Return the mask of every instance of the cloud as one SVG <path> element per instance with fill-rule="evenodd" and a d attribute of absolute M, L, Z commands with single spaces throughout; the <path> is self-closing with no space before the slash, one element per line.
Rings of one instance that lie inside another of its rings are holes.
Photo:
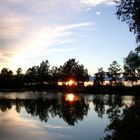
<path fill-rule="evenodd" d="M 59 129 L 68 129 L 70 127 L 66 127 L 57 125 L 48 125 L 50 124 L 46 125 L 46 128 Z"/>
<path fill-rule="evenodd" d="M 11 57 L 12 57 L 16 54 L 9 52 L 4 53 L 1 55 L 4 57 L 8 57 L 6 58 Z"/>
<path fill-rule="evenodd" d="M 70 16 L 74 16 L 75 14 L 80 12 L 86 9 L 88 9 L 92 7 L 94 7 L 101 4 L 110 5 L 114 5 L 114 0 L 5 0 L 1 0 L 1 8 L 5 8 L 4 7 L 8 9 L 13 10 L 13 7 L 16 13 L 17 11 L 22 14 L 24 11 L 24 14 L 28 15 L 32 14 L 32 16 L 35 14 L 40 13 L 45 16 L 47 17 L 45 18 L 51 19 L 62 20 L 64 17 L 67 18 Z"/>
<path fill-rule="evenodd" d="M 35 65 L 36 64 L 40 63 L 40 60 L 43 60 L 47 56 L 54 53 L 72 52 L 77 50 L 79 48 L 69 47 L 62 48 L 61 45 L 70 43 L 74 42 L 78 40 L 75 35 L 77 30 L 79 31 L 83 29 L 84 28 L 89 28 L 93 26 L 94 24 L 90 22 L 85 22 L 81 23 L 74 24 L 58 25 L 52 25 L 48 24 L 48 25 L 36 28 L 36 30 L 34 30 L 34 27 L 29 29 L 28 30 L 28 35 L 26 35 L 22 38 L 25 38 L 19 43 L 20 47 L 18 47 L 18 51 L 14 52 L 15 55 L 13 57 L 11 54 L 11 59 L 9 58 L 10 67 L 14 67 L 14 69 L 17 69 L 17 67 L 21 67 L 26 68 L 23 66 L 29 66 L 34 65 L 30 63 L 34 61 L 36 61 Z M 10 49 L 4 53 L 10 53 L 11 51 Z"/>
<path fill-rule="evenodd" d="M 97 10 L 96 15 L 100 16 L 98 15 L 101 15 L 101 13 L 102 12 L 98 11 Z"/>
<path fill-rule="evenodd" d="M 3 38 L 11 38 L 11 37 L 13 38 L 18 35 L 21 35 L 19 34 L 25 30 L 24 22 L 25 23 L 21 17 L 15 14 L 10 14 L 10 12 L 7 16 L 7 14 L 2 15 L 1 13 L 0 16 L 1 19 L 0 24 L 0 37 Z"/>
<path fill-rule="evenodd" d="M 3 140 L 9 140 L 9 138 L 12 140 L 18 139 L 23 140 L 27 139 L 34 140 L 34 139 L 41 140 L 47 139 L 51 140 L 64 139 L 70 139 L 67 135 L 63 134 L 60 134 L 56 132 L 54 132 L 54 129 L 65 129 L 69 127 L 58 126 L 56 125 L 46 125 L 46 123 L 44 123 L 40 122 L 33 117 L 26 113 L 24 109 L 22 109 L 20 114 L 17 113 L 14 106 L 12 106 L 12 108 L 5 112 L 1 112 L 0 110 L 0 139 Z M 53 129 L 53 132 L 49 131 Z"/>
<path fill-rule="evenodd" d="M 52 13 L 53 12 L 59 12 L 59 13 L 63 11 L 65 11 L 70 12 L 71 9 L 78 11 L 81 10 L 80 0 L 73 0 L 69 1 L 63 0 L 50 0 L 52 1 L 48 0 L 44 1 L 45 0 L 34 0 L 34 2 L 32 2 L 32 8 L 33 10 L 42 11 L 47 11 Z M 71 13 L 72 12 L 73 12 L 72 10 Z"/>
<path fill-rule="evenodd" d="M 72 52 L 78 50 L 78 48 L 52 48 L 54 49 L 50 49 L 49 52 Z"/>
<path fill-rule="evenodd" d="M 112 1 L 106 0 L 50 0 L 1 0 L 0 9 L 0 57 L 3 62 L 8 62 L 12 67 L 17 65 L 17 67 L 22 64 L 22 65 L 26 65 L 27 61 L 31 58 L 39 57 L 44 56 L 50 51 L 58 52 L 71 51 L 75 51 L 75 48 L 68 48 L 62 49 L 60 45 L 65 44 L 71 43 L 79 39 L 80 34 L 78 34 L 78 31 L 89 31 L 91 27 L 95 28 L 94 24 L 88 21 L 84 21 L 82 20 L 78 22 L 73 20 L 78 13 L 82 12 L 86 9 L 93 7 L 99 4 L 107 4 Z M 52 47 L 56 45 L 61 48 L 53 49 Z M 49 50 L 50 46 L 52 48 Z"/>
<path fill-rule="evenodd" d="M 115 4 L 114 0 L 81 0 L 81 2 L 90 6 L 96 6 L 101 4 L 110 5 L 114 5 Z"/>
<path fill-rule="evenodd" d="M 0 60 L 1 64 L 5 64 L 9 62 L 10 61 L 6 58 L 0 56 Z"/>

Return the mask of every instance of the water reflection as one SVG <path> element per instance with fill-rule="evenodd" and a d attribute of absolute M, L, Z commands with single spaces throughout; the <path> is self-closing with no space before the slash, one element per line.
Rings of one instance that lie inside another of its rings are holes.
<path fill-rule="evenodd" d="M 74 102 L 75 100 L 75 95 L 71 93 L 65 95 L 65 100 L 67 101 Z"/>
<path fill-rule="evenodd" d="M 105 127 L 102 123 L 100 127 L 104 126 L 105 134 L 103 137 L 101 134 L 102 139 L 107 140 L 115 140 L 136 139 L 140 139 L 139 133 L 140 131 L 140 97 L 129 96 L 107 95 L 92 95 L 74 94 L 72 93 L 68 94 L 64 94 L 60 93 L 56 94 L 38 93 L 34 93 L 34 98 L 21 98 L 19 94 L 18 97 L 10 98 L 4 95 L 4 94 L 0 96 L 0 113 L 3 114 L 7 112 L 12 112 L 13 116 L 18 116 L 18 121 L 20 117 L 16 114 L 21 114 L 22 110 L 34 117 L 39 118 L 41 122 L 45 122 L 47 124 L 50 119 L 60 118 L 62 120 L 70 126 L 76 126 L 82 124 L 88 117 L 89 124 L 92 124 L 93 119 L 95 119 L 93 123 L 101 121 L 99 118 L 104 121 L 108 121 L 108 123 Z M 98 128 L 98 123 L 96 127 L 95 123 L 94 126 L 90 126 L 87 130 L 88 135 L 87 136 L 90 140 L 96 137 L 94 136 L 92 137 L 92 128 Z M 97 113 L 98 117 L 96 119 L 95 116 Z M 0 123 L 2 119 L 0 116 Z M 58 123 L 58 127 L 60 127 Z M 80 133 L 82 133 L 82 129 L 81 131 Z M 79 131 L 81 130 L 76 130 Z"/>
<path fill-rule="evenodd" d="M 140 133 L 139 135 L 140 129 L 140 97 L 136 97 L 138 98 L 135 98 L 135 104 L 131 102 L 134 102 L 130 100 L 129 100 L 125 103 L 127 104 L 129 103 L 129 106 L 126 110 L 125 108 L 121 114 L 118 114 L 114 116 L 116 117 L 112 116 L 110 118 L 110 124 L 106 127 L 105 131 L 108 133 L 104 138 L 104 140 L 129 140 L 127 139 L 135 140 L 139 140 L 140 138 Z M 132 105 L 131 107 L 130 105 L 131 103 Z"/>
<path fill-rule="evenodd" d="M 89 106 L 89 102 L 90 104 L 91 100 L 87 99 L 89 101 L 86 101 L 84 97 L 83 98 L 81 94 L 77 95 L 71 93 L 69 94 L 65 94 L 59 98 L 45 98 L 45 99 L 41 97 L 34 99 L 13 99 L 1 98 L 0 101 L 0 110 L 4 112 L 11 109 L 13 105 L 14 106 L 15 106 L 17 112 L 20 113 L 21 107 L 24 107 L 27 113 L 32 115 L 33 116 L 38 116 L 40 120 L 46 122 L 49 118 L 49 112 L 53 118 L 54 117 L 58 116 L 68 123 L 69 125 L 73 125 L 79 120 L 83 120 L 84 116 L 88 115 Z M 135 106 L 135 98 L 134 96 L 130 96 L 100 95 L 95 95 L 93 96 L 92 97 L 92 101 L 94 106 L 94 110 L 97 112 L 98 116 L 102 118 L 104 114 L 107 114 L 109 118 L 111 118 L 121 112 L 124 107 L 126 109 L 132 106 Z"/>
<path fill-rule="evenodd" d="M 42 98 L 32 99 L 3 99 L 5 98 L 0 99 L 0 110 L 4 112 L 11 109 L 13 105 L 14 106 L 15 106 L 17 112 L 20 113 L 21 109 L 21 107 L 24 107 L 27 113 L 32 115 L 33 116 L 38 116 L 41 121 L 46 122 L 47 122 L 49 118 L 49 114 L 51 114 L 51 118 L 52 117 L 60 116 L 58 117 L 61 118 L 70 125 L 74 125 L 80 120 L 82 121 L 85 115 L 87 115 L 88 111 L 88 104 L 85 103 L 84 99 L 77 95 L 77 96 L 73 94 L 67 94 L 67 95 L 61 98 L 61 103 L 59 98 L 59 100 L 54 98 L 54 99 L 47 99 Z M 65 97 L 67 98 L 64 98 Z"/>

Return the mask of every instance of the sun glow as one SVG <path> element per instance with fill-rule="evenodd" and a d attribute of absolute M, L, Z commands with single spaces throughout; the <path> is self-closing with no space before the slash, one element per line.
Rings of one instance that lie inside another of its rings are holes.
<path fill-rule="evenodd" d="M 65 85 L 72 86 L 77 85 L 76 81 L 75 81 L 71 79 L 65 83 L 67 84 Z"/>

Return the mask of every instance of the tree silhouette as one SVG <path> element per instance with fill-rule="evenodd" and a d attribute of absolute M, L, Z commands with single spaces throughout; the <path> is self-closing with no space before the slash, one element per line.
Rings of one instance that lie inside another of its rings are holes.
<path fill-rule="evenodd" d="M 50 65 L 48 60 L 44 61 L 41 62 L 40 65 L 29 67 L 24 75 L 22 72 L 22 68 L 18 68 L 15 75 L 13 72 L 7 68 L 3 68 L 1 71 L 0 76 L 0 87 L 3 88 L 12 88 L 31 87 L 31 88 L 35 87 L 39 88 L 58 89 L 65 89 L 65 86 L 59 87 L 58 82 L 62 82 L 64 86 L 65 84 L 66 86 L 66 82 L 73 80 L 74 80 L 76 84 L 74 84 L 79 86 L 77 87 L 84 86 L 84 82 L 89 80 L 89 76 L 88 71 L 84 66 L 83 64 L 79 64 L 79 62 L 74 59 L 69 59 L 69 60 L 59 67 L 53 66 L 50 70 Z M 123 74 L 126 81 L 131 81 L 132 84 L 137 81 L 140 77 L 140 46 L 139 46 L 134 50 L 136 51 L 131 51 L 128 56 L 124 59 L 124 72 L 122 73 L 121 70 L 120 65 L 116 62 L 118 61 L 113 61 L 109 68 L 108 67 L 108 72 L 103 72 L 103 68 L 99 68 L 97 73 L 95 73 L 95 82 L 94 80 L 95 85 L 103 85 L 105 80 L 106 75 L 107 76 L 109 80 L 111 85 L 117 85 L 121 83 L 122 85 L 121 78 L 122 80 L 121 73 L 122 75 Z M 87 88 L 82 88 L 85 89 Z"/>
<path fill-rule="evenodd" d="M 22 73 L 22 69 L 20 68 L 18 68 L 16 72 L 17 72 L 17 75 L 21 75 Z"/>
<path fill-rule="evenodd" d="M 78 84 L 81 84 L 79 83 L 84 84 L 82 83 L 89 80 L 89 77 L 88 70 L 84 68 L 84 65 L 80 64 L 78 64 L 76 70 L 76 75 Z"/>
<path fill-rule="evenodd" d="M 87 68 L 86 70 L 82 64 L 78 64 L 75 59 L 69 59 L 69 60 L 65 62 L 63 66 L 60 67 L 61 72 L 62 76 L 61 80 L 65 82 L 71 79 L 75 80 L 75 82 L 76 80 L 78 84 L 81 82 L 88 81 L 89 79 L 88 72 Z"/>
<path fill-rule="evenodd" d="M 50 71 L 49 66 L 50 68 L 49 61 L 47 60 L 45 61 L 43 61 L 41 62 L 39 67 L 38 68 L 38 82 L 39 80 L 40 84 L 43 84 L 44 82 L 48 82 L 46 83 L 50 82 L 51 75 L 50 77 Z"/>
<path fill-rule="evenodd" d="M 120 77 L 121 73 L 120 74 L 121 70 L 120 66 L 117 61 L 113 61 L 111 65 L 110 63 L 110 67 L 108 69 L 108 73 L 107 74 L 111 84 L 114 82 L 116 85 L 117 81 L 120 81 Z"/>
<path fill-rule="evenodd" d="M 25 78 L 24 80 L 24 74 L 22 74 L 22 69 L 20 68 L 18 68 L 16 72 L 18 73 L 15 75 L 14 76 L 14 86 L 19 87 L 23 87 L 24 86 L 24 82 Z"/>
<path fill-rule="evenodd" d="M 140 57 L 139 53 L 140 47 L 138 46 L 133 53 L 133 51 L 130 51 L 130 52 L 126 58 L 124 58 L 124 71 L 125 69 L 124 74 L 124 76 L 126 81 L 131 81 L 132 85 L 134 84 L 132 83 L 137 81 L 139 76 L 140 76 Z"/>
<path fill-rule="evenodd" d="M 0 86 L 4 87 L 8 86 L 6 87 L 12 87 L 13 85 L 13 72 L 10 70 L 6 68 L 4 68 L 1 70 L 0 81 Z"/>
<path fill-rule="evenodd" d="M 104 73 L 103 68 L 99 68 L 97 73 L 95 73 L 95 81 L 94 79 L 95 85 L 99 86 L 97 85 L 103 85 L 105 78 L 105 71 Z"/>
<path fill-rule="evenodd" d="M 140 45 L 138 45 L 135 50 L 138 55 L 140 52 Z"/>
<path fill-rule="evenodd" d="M 136 36 L 136 41 L 139 42 L 140 42 L 140 0 L 121 0 L 117 2 L 118 5 L 116 6 L 117 10 L 116 14 L 121 21 L 125 22 L 129 25 L 130 31 L 133 31 Z"/>
<path fill-rule="evenodd" d="M 59 68 L 55 66 L 53 66 L 50 72 L 51 74 L 51 85 L 57 85 L 57 83 L 61 78 L 61 73 L 60 68 Z"/>
<path fill-rule="evenodd" d="M 27 72 L 26 70 L 25 78 L 25 82 L 28 84 L 37 84 L 38 82 L 38 71 L 39 67 L 37 66 L 32 66 L 34 67 L 28 68 Z"/>

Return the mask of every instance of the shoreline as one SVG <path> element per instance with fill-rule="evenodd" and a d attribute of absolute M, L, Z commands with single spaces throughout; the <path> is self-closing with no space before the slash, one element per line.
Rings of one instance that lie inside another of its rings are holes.
<path fill-rule="evenodd" d="M 140 86 L 127 87 L 123 86 L 103 86 L 95 87 L 91 86 L 85 87 L 81 86 L 83 87 L 64 87 L 54 86 L 56 87 L 52 86 L 53 87 L 49 86 L 50 87 L 44 86 L 40 87 L 34 86 L 29 86 L 27 87 L 20 87 L 8 88 L 4 87 L 6 88 L 0 88 L 0 92 L 17 92 L 34 91 L 39 91 L 54 92 L 54 93 L 58 92 L 67 93 L 65 92 L 71 93 L 75 93 L 92 94 L 108 94 L 125 95 L 139 95 L 140 97 Z"/>

